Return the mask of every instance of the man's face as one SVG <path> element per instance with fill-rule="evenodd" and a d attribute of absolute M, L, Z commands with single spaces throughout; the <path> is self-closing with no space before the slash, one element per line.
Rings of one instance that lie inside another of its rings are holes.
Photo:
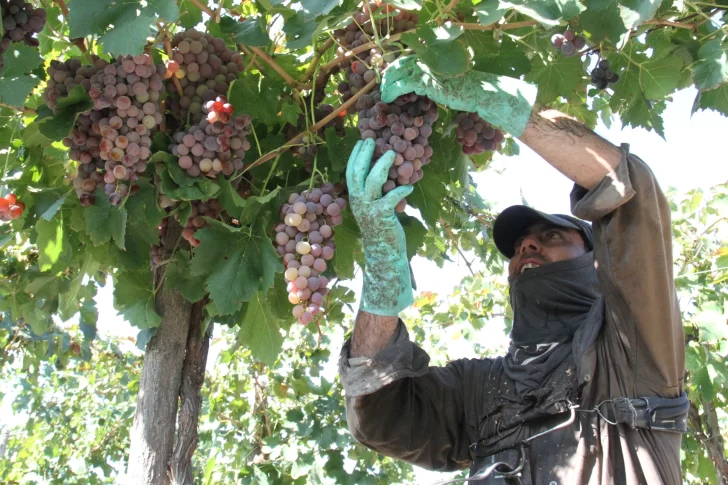
<path fill-rule="evenodd" d="M 509 261 L 509 276 L 516 276 L 531 268 L 574 258 L 585 254 L 586 250 L 583 239 L 579 232 L 573 229 L 562 228 L 546 223 L 539 223 L 530 227 L 526 235 L 516 241 L 514 257 Z"/>

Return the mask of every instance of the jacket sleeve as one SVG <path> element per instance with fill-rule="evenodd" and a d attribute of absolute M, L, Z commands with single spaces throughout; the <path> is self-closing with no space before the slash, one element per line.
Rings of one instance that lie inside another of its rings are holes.
<path fill-rule="evenodd" d="M 428 367 L 429 356 L 409 339 L 405 326 L 401 319 L 395 334 L 387 347 L 372 358 L 349 358 L 349 340 L 343 347 L 339 365 L 340 375 L 346 394 L 346 414 L 349 428 L 356 440 L 379 453 L 400 459 L 430 470 L 449 471 L 468 466 L 471 461 L 469 450 L 470 441 L 466 421 L 463 386 L 469 380 L 465 374 L 472 361 L 464 360 L 454 361 L 444 367 Z"/>
<path fill-rule="evenodd" d="M 600 282 L 606 303 L 606 329 L 615 341 L 613 346 L 625 354 L 633 379 L 633 392 L 652 392 L 669 398 L 681 393 L 685 357 L 683 328 L 673 278 L 671 212 L 667 201 L 649 167 L 639 158 L 629 153 L 629 146 L 622 145 L 622 162 L 595 187 L 588 191 L 576 185 L 572 194 L 572 211 L 575 216 L 593 222 L 595 259 Z"/>

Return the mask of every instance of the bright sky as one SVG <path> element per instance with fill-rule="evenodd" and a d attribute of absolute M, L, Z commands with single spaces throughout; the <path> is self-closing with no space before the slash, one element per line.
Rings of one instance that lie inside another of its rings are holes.
<path fill-rule="evenodd" d="M 601 123 L 595 131 L 613 143 L 629 143 L 633 153 L 641 157 L 651 166 L 663 188 L 675 187 L 682 192 L 698 187 L 706 188 L 728 180 L 728 160 L 722 147 L 728 130 L 728 120 L 715 112 L 703 111 L 690 116 L 695 89 L 687 89 L 675 94 L 673 102 L 668 104 L 664 117 L 667 142 L 654 133 L 640 129 L 622 128 L 616 121 L 609 130 Z M 569 213 L 569 193 L 573 184 L 522 144 L 521 153 L 518 157 L 505 157 L 496 154 L 493 164 L 502 174 L 492 170 L 473 176 L 483 198 L 493 204 L 494 209 L 501 210 L 511 205 L 521 203 L 521 193 L 529 204 L 542 211 Z M 420 291 L 433 291 L 448 295 L 468 272 L 462 260 L 447 264 L 441 269 L 431 262 L 418 257 L 412 262 Z M 97 300 L 99 311 L 99 331 L 100 335 L 135 336 L 137 332 L 113 311 L 112 296 L 113 288 L 111 284 L 99 289 Z M 439 474 L 417 472 L 417 483 L 429 484 L 443 478 Z M 216 356 L 221 349 L 212 348 L 209 369 L 214 366 Z M 5 399 L 1 410 L 10 416 L 9 399 Z M 362 285 L 359 277 L 349 285 L 357 291 Z M 504 334 L 499 340 L 504 343 L 507 339 Z M 495 332 L 490 328 L 489 340 Z"/>

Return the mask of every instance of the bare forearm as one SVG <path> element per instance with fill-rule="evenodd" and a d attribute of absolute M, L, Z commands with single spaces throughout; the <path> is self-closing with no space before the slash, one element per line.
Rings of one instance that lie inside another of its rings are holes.
<path fill-rule="evenodd" d="M 356 321 L 350 348 L 350 357 L 372 357 L 387 346 L 395 332 L 398 324 L 398 317 L 382 316 L 373 314 L 363 311 L 359 311 Z"/>
<path fill-rule="evenodd" d="M 590 189 L 597 185 L 603 178 L 619 165 L 621 158 L 621 150 L 584 126 L 581 122 L 565 114 L 555 110 L 543 110 L 535 108 L 524 132 L 519 139 L 536 152 L 550 164 L 571 180 L 585 188 Z"/>

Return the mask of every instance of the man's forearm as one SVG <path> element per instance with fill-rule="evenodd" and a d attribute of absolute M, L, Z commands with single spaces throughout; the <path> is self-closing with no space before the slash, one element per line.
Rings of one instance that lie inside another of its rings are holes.
<path fill-rule="evenodd" d="M 351 341 L 350 352 L 350 357 L 372 357 L 387 346 L 395 332 L 398 325 L 398 317 L 384 316 L 376 315 L 360 310 L 357 316 L 354 331 Z"/>
<path fill-rule="evenodd" d="M 621 150 L 584 126 L 581 122 L 565 114 L 555 110 L 542 110 L 536 107 L 531 116 L 524 132 L 520 137 L 521 141 L 531 148 L 555 168 L 580 186 L 590 189 L 597 185 L 603 178 L 617 167 L 621 160 Z"/>

